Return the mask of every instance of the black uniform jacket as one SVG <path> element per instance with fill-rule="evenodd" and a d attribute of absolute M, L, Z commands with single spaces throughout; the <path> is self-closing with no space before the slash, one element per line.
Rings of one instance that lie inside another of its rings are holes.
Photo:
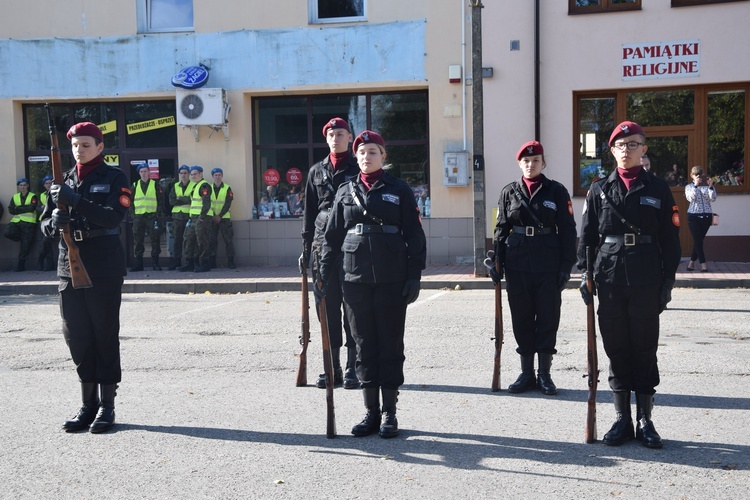
<path fill-rule="evenodd" d="M 321 275 L 325 281 L 330 275 L 329 271 L 343 252 L 344 281 L 363 283 L 396 283 L 411 279 L 420 279 L 426 262 L 426 241 L 413 191 L 406 183 L 393 177 L 386 172 L 368 192 L 358 177 L 339 186 L 325 231 L 321 262 Z M 363 212 L 354 200 L 352 189 L 356 191 L 359 200 L 368 213 L 382 221 L 383 227 L 396 227 L 398 232 L 367 232 L 366 226 L 380 226 Z M 357 235 L 357 224 L 362 224 L 363 232 Z"/>
<path fill-rule="evenodd" d="M 578 269 L 586 270 L 585 253 L 586 245 L 598 250 L 594 265 L 594 281 L 612 285 L 633 286 L 659 285 L 664 278 L 674 279 L 681 255 L 679 236 L 679 213 L 671 191 L 665 181 L 642 170 L 629 192 L 615 170 L 611 175 L 592 184 L 586 198 L 582 219 L 582 226 L 578 252 Z M 652 243 L 638 243 L 629 247 L 622 242 L 605 242 L 608 235 L 620 236 L 634 232 L 632 228 L 628 228 L 614 212 L 611 203 L 625 220 L 640 230 L 640 234 L 651 237 Z M 601 193 L 606 193 L 608 200 Z"/>
<path fill-rule="evenodd" d="M 118 168 L 102 164 L 87 175 L 83 181 L 79 183 L 77 171 L 75 167 L 64 174 L 64 183 L 71 187 L 75 192 L 81 195 L 81 200 L 71 212 L 70 230 L 72 235 L 76 230 L 83 231 L 84 238 L 76 243 L 79 248 L 81 260 L 91 278 L 125 276 L 126 272 L 124 251 L 119 234 L 114 234 L 87 238 L 86 234 L 97 234 L 97 231 L 119 229 L 121 223 L 124 219 L 132 202 L 132 194 L 125 174 Z M 57 230 L 50 219 L 52 212 L 56 206 L 50 195 L 42 217 L 41 230 L 46 237 L 54 236 Z M 60 243 L 60 255 L 57 274 L 62 277 L 70 277 L 67 247 L 62 237 Z"/>
<path fill-rule="evenodd" d="M 562 272 L 569 273 L 576 259 L 576 226 L 569 194 L 563 185 L 542 175 L 543 179 L 540 186 L 530 198 L 526 187 L 521 179 L 509 184 L 502 189 L 498 203 L 498 214 L 495 232 L 495 248 L 496 258 L 505 269 L 527 272 Z M 552 228 L 552 232 L 548 234 L 538 234 L 539 225 L 534 219 L 530 211 L 521 202 L 521 198 L 532 209 L 543 228 Z M 535 236 L 527 236 L 525 230 L 515 228 L 534 226 Z"/>
<path fill-rule="evenodd" d="M 344 165 L 334 172 L 329 156 L 312 166 L 309 171 L 304 198 L 304 208 L 302 237 L 307 249 L 315 242 L 316 251 L 320 251 L 328 217 L 328 212 L 333 204 L 338 189 L 340 185 L 358 176 L 360 171 L 355 157 L 350 154 Z"/>

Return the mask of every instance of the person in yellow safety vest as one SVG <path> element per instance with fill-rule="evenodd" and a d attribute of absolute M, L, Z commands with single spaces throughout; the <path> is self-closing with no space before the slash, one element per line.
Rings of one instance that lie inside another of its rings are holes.
<path fill-rule="evenodd" d="M 186 225 L 190 217 L 189 213 L 191 202 L 192 192 L 195 186 L 189 177 L 189 167 L 183 164 L 178 170 L 178 176 L 179 180 L 172 185 L 169 194 L 169 202 L 172 207 L 173 249 L 171 262 L 168 269 L 173 270 L 180 268 L 183 252 L 183 244 Z"/>
<path fill-rule="evenodd" d="M 133 184 L 133 202 L 130 210 L 133 215 L 134 263 L 130 270 L 132 272 L 143 271 L 143 256 L 145 249 L 144 241 L 146 232 L 148 232 L 151 246 L 151 253 L 153 270 L 161 270 L 159 258 L 161 252 L 160 237 L 160 228 L 158 217 L 162 210 L 163 191 L 156 180 L 149 178 L 149 168 L 147 164 L 141 163 L 138 168 L 140 179 Z"/>
<path fill-rule="evenodd" d="M 5 236 L 14 241 L 20 241 L 20 246 L 17 266 L 15 271 L 20 272 L 25 270 L 25 263 L 35 239 L 37 223 L 37 208 L 39 200 L 37 195 L 29 191 L 30 187 L 28 178 L 20 178 L 17 182 L 18 192 L 12 197 L 8 208 L 9 212 L 12 216 L 9 227 L 6 230 Z"/>
<path fill-rule="evenodd" d="M 189 212 L 190 218 L 186 226 L 183 243 L 183 254 L 187 263 L 178 269 L 183 272 L 191 271 L 198 272 L 206 272 L 210 270 L 210 233 L 213 215 L 211 195 L 212 191 L 210 183 L 203 179 L 203 167 L 193 165 L 190 169 L 190 179 L 195 185 L 192 192 L 191 201 Z"/>
<path fill-rule="evenodd" d="M 38 271 L 56 271 L 58 237 L 52 238 L 42 238 L 41 240 L 38 258 Z M 46 205 L 50 189 L 53 183 L 53 178 L 47 174 L 41 181 L 42 189 L 39 196 L 40 203 L 37 208 L 39 216 L 40 217 Z"/>
<path fill-rule="evenodd" d="M 218 237 L 220 233 L 225 244 L 227 260 L 227 267 L 234 270 L 236 267 L 234 260 L 235 253 L 233 242 L 233 229 L 230 217 L 230 209 L 233 199 L 233 193 L 231 187 L 223 182 L 223 170 L 217 167 L 211 170 L 211 174 L 214 181 L 212 192 L 213 223 L 211 234 L 211 249 L 210 254 L 212 267 L 216 267 L 216 257 L 218 246 Z"/>

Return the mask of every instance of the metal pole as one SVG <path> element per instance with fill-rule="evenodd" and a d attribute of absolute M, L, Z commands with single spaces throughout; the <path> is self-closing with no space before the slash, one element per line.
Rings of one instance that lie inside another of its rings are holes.
<path fill-rule="evenodd" d="M 472 8 L 472 90 L 473 104 L 472 108 L 473 118 L 473 184 L 474 206 L 473 212 L 474 218 L 474 277 L 487 276 L 487 271 L 484 265 L 484 261 L 486 250 L 486 209 L 483 134 L 483 93 L 481 11 L 483 7 L 481 0 L 471 0 L 470 4 Z"/>

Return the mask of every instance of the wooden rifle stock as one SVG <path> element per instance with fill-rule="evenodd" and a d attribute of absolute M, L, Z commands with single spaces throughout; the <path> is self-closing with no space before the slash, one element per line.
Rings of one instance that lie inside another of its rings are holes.
<path fill-rule="evenodd" d="M 327 421 L 326 434 L 327 438 L 332 438 L 336 437 L 336 432 L 334 406 L 334 372 L 327 319 L 326 300 L 324 296 L 320 300 L 318 313 L 319 313 L 321 327 L 324 371 L 326 376 L 326 393 L 327 415 Z M 322 290 L 322 283 L 318 283 L 318 288 Z"/>
<path fill-rule="evenodd" d="M 77 289 L 82 288 L 91 288 L 93 285 L 86 269 L 80 257 L 80 251 L 72 236 L 69 225 L 58 228 L 67 247 L 72 286 Z M 45 104 L 47 114 L 51 144 L 51 159 L 53 178 L 53 184 L 63 185 L 64 181 L 62 169 L 62 162 L 56 132 L 56 128 L 52 119 L 51 112 L 48 104 Z M 63 211 L 69 212 L 69 208 L 62 204 L 57 204 L 57 208 Z"/>
<path fill-rule="evenodd" d="M 498 392 L 500 387 L 500 378 L 501 356 L 503 340 L 503 326 L 502 303 L 502 284 L 498 282 L 495 286 L 495 318 L 494 341 L 495 345 L 494 362 L 492 382 L 492 392 Z M 495 263 L 495 268 L 498 273 L 501 271 L 499 263 Z"/>
<path fill-rule="evenodd" d="M 593 251 L 591 247 L 586 247 L 586 260 L 587 276 L 586 285 L 589 292 L 592 296 L 592 301 L 587 306 L 587 371 L 588 385 L 589 389 L 587 403 L 587 415 L 585 435 L 585 443 L 593 443 L 597 441 L 596 420 L 596 394 L 598 382 L 598 361 L 596 339 L 595 316 L 593 298 L 594 289 L 593 274 Z"/>
<path fill-rule="evenodd" d="M 307 348 L 310 341 L 309 303 L 308 290 L 308 279 L 307 268 L 303 263 L 302 276 L 302 287 L 301 285 L 302 297 L 301 332 L 299 339 L 301 345 L 301 349 L 299 355 L 299 363 L 296 380 L 296 387 L 307 386 Z"/>

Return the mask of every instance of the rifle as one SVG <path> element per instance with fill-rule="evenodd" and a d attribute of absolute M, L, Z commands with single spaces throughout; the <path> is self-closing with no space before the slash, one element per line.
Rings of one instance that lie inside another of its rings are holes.
<path fill-rule="evenodd" d="M 299 364 L 296 381 L 296 387 L 307 386 L 307 348 L 310 341 L 310 336 L 308 284 L 307 266 L 303 262 L 302 267 L 302 288 L 301 286 L 302 295 L 301 334 L 299 338 L 301 349 L 299 355 Z"/>
<path fill-rule="evenodd" d="M 596 342 L 595 316 L 593 300 L 594 287 L 593 278 L 593 248 L 587 245 L 586 250 L 586 260 L 587 276 L 586 285 L 588 290 L 592 295 L 592 302 L 587 305 L 587 373 L 589 390 L 587 404 L 587 415 L 585 435 L 585 442 L 590 444 L 596 442 L 597 438 L 596 425 L 596 394 L 598 382 L 598 360 Z"/>
<path fill-rule="evenodd" d="M 326 378 L 327 426 L 326 434 L 327 438 L 332 438 L 336 437 L 336 432 L 334 406 L 334 372 L 327 319 L 326 300 L 324 296 L 320 300 L 318 313 L 320 319 L 322 339 L 324 370 Z M 318 289 L 322 289 L 322 282 L 318 282 Z"/>
<path fill-rule="evenodd" d="M 80 251 L 72 236 L 69 226 L 67 224 L 59 229 L 68 251 L 68 258 L 70 269 L 72 286 L 77 289 L 82 288 L 91 288 L 93 285 L 86 269 L 80 257 Z M 56 132 L 56 127 L 52 119 L 49 104 L 45 104 L 51 141 L 51 159 L 53 178 L 53 183 L 60 185 L 64 183 L 62 168 L 62 162 Z M 69 212 L 69 207 L 58 203 L 57 208 L 63 211 Z"/>
<path fill-rule="evenodd" d="M 502 288 L 501 283 L 495 284 L 495 319 L 494 336 L 493 338 L 495 346 L 494 362 L 492 382 L 492 392 L 498 392 L 500 384 L 500 376 L 501 356 L 503 340 L 503 327 L 502 304 Z M 487 251 L 487 257 L 484 262 L 485 265 L 488 269 L 492 267 L 495 255 L 493 250 Z M 495 269 L 499 274 L 500 271 L 500 263 L 494 263 Z"/>

